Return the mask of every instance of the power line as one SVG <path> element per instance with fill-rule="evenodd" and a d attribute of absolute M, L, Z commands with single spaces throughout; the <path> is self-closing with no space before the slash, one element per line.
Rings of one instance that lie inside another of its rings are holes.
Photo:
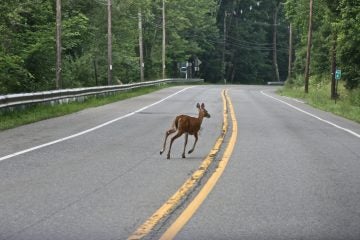
<path fill-rule="evenodd" d="M 275 48 L 271 47 L 267 47 L 251 46 L 247 46 L 239 44 L 232 42 L 227 41 L 226 44 L 229 45 L 242 49 L 258 51 L 271 51 Z M 222 44 L 225 43 L 221 40 L 217 41 L 209 40 L 207 41 L 216 44 Z M 284 53 L 288 51 L 288 49 L 286 48 L 278 48 L 276 49 L 280 52 L 284 52 Z"/>
<path fill-rule="evenodd" d="M 230 37 L 228 36 L 227 38 L 232 40 L 240 44 L 245 45 L 250 45 L 263 46 L 267 46 L 267 45 L 271 46 L 273 44 L 271 43 L 267 43 L 251 42 L 243 40 L 240 40 L 236 38 Z"/>

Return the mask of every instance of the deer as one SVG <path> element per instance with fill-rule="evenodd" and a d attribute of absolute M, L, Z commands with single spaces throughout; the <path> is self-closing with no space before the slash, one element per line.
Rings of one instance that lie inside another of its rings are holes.
<path fill-rule="evenodd" d="M 160 156 L 165 151 L 167 139 L 169 136 L 177 131 L 176 135 L 174 135 L 171 139 L 167 155 L 167 159 L 170 159 L 170 154 L 172 145 L 175 139 L 179 138 L 181 135 L 185 134 L 185 139 L 183 151 L 182 158 L 185 158 L 185 152 L 188 139 L 188 135 L 194 135 L 195 139 L 193 146 L 188 152 L 190 155 L 194 150 L 196 144 L 198 140 L 198 134 L 204 117 L 206 118 L 210 118 L 210 115 L 206 109 L 204 103 L 200 104 L 198 102 L 196 106 L 198 110 L 198 117 L 193 117 L 186 115 L 178 115 L 174 120 L 170 129 L 165 132 L 165 138 L 162 150 L 160 152 Z"/>

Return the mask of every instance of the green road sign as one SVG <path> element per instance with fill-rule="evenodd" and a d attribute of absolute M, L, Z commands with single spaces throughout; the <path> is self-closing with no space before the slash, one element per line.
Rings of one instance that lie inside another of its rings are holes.
<path fill-rule="evenodd" d="M 336 70 L 335 74 L 335 78 L 336 80 L 340 80 L 341 78 L 341 70 L 337 69 L 339 70 Z"/>

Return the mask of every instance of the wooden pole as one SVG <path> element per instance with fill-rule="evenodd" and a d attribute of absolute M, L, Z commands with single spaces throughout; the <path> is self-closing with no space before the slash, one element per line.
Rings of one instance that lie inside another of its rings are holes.
<path fill-rule="evenodd" d="M 166 32 L 165 15 L 165 0 L 163 0 L 162 3 L 162 10 L 163 24 L 162 28 L 163 26 L 162 33 L 163 31 L 162 46 L 162 77 L 164 80 L 166 76 L 165 72 L 166 68 L 166 45 Z"/>
<path fill-rule="evenodd" d="M 62 87 L 61 78 L 61 70 L 62 72 L 61 65 L 62 50 L 61 35 L 61 0 L 56 0 L 56 89 L 60 89 Z"/>
<path fill-rule="evenodd" d="M 336 57 L 337 39 L 337 35 L 334 31 L 333 34 L 333 38 L 331 54 L 331 99 L 336 99 L 337 95 L 336 82 L 337 84 L 336 78 L 335 80 L 336 64 Z"/>
<path fill-rule="evenodd" d="M 112 4 L 112 0 L 108 0 L 108 85 L 111 85 L 112 83 L 112 68 L 113 70 L 112 61 L 112 20 L 111 12 Z"/>
<path fill-rule="evenodd" d="M 289 49 L 288 56 L 289 54 L 288 59 L 288 75 L 287 79 L 289 80 L 291 79 L 292 67 L 292 58 L 293 46 L 293 42 L 292 38 L 293 38 L 292 30 L 292 26 L 290 23 L 289 28 Z"/>
<path fill-rule="evenodd" d="M 224 84 L 226 84 L 226 67 L 225 60 L 226 44 L 226 43 L 227 25 L 226 27 L 227 10 L 226 12 L 225 10 L 224 15 L 223 32 L 223 44 L 222 61 L 222 73 Z"/>
<path fill-rule="evenodd" d="M 309 77 L 310 59 L 311 50 L 312 40 L 312 24 L 313 6 L 313 0 L 310 0 L 309 19 L 308 34 L 307 53 L 306 57 L 305 76 L 305 93 L 308 93 Z"/>
<path fill-rule="evenodd" d="M 142 16 L 141 11 L 139 8 L 138 17 L 139 37 L 139 55 L 140 61 L 139 59 L 140 69 L 140 81 L 143 82 L 144 80 L 144 68 L 143 51 L 143 45 L 142 28 Z"/>
<path fill-rule="evenodd" d="M 279 71 L 277 59 L 277 22 L 279 7 L 280 9 L 280 4 L 276 6 L 275 6 L 273 18 L 273 66 L 275 74 L 275 81 L 280 81 Z"/>
<path fill-rule="evenodd" d="M 98 85 L 98 73 L 97 69 L 98 69 L 97 57 L 95 55 L 95 58 L 93 60 L 94 70 L 95 84 L 97 87 Z"/>

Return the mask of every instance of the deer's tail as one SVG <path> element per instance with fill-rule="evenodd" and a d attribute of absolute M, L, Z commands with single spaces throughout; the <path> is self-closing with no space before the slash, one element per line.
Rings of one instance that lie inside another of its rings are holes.
<path fill-rule="evenodd" d="M 163 147 L 161 151 L 160 152 L 160 156 L 165 150 L 166 146 L 166 142 L 169 135 L 177 131 L 178 127 L 178 123 L 180 118 L 180 116 L 177 116 L 174 120 L 170 129 L 166 131 Z"/>
<path fill-rule="evenodd" d="M 179 121 L 181 116 L 177 116 L 174 121 L 173 124 L 172 128 L 176 130 L 178 129 L 178 127 Z"/>

